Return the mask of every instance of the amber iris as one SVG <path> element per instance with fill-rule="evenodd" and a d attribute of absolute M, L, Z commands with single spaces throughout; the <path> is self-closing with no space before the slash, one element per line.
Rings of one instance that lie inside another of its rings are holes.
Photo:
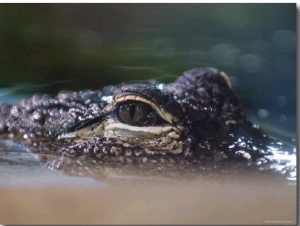
<path fill-rule="evenodd" d="M 135 126 L 155 126 L 165 124 L 165 122 L 152 107 L 148 104 L 138 101 L 125 101 L 127 102 L 120 103 L 117 107 L 115 113 L 120 122 L 130 125 Z"/>

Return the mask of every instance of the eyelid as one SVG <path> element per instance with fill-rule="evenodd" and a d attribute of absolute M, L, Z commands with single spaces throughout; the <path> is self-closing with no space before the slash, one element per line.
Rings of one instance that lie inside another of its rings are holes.
<path fill-rule="evenodd" d="M 114 102 L 115 106 L 116 106 L 124 102 L 132 100 L 133 101 L 139 101 L 148 104 L 157 112 L 160 117 L 169 123 L 172 124 L 173 120 L 173 116 L 167 112 L 161 109 L 153 102 L 146 99 L 141 96 L 129 94 L 126 95 L 122 96 L 121 96 L 117 98 Z"/>
<path fill-rule="evenodd" d="M 121 102 L 117 104 L 113 114 L 114 114 L 121 123 L 124 123 L 133 126 L 145 127 L 154 126 L 158 126 L 170 124 L 164 120 L 149 104 L 140 101 L 126 100 L 128 101 Z M 133 106 L 133 108 L 135 108 L 133 116 L 129 117 L 130 111 L 130 107 L 128 106 Z"/>

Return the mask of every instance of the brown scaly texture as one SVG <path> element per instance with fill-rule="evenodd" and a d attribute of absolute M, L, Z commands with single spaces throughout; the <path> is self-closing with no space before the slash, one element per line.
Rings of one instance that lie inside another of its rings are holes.
<path fill-rule="evenodd" d="M 85 156 L 96 161 L 133 161 L 141 163 L 145 162 L 145 157 L 171 159 L 184 159 L 189 161 L 226 158 L 252 161 L 272 153 L 267 147 L 273 141 L 254 127 L 247 119 L 234 92 L 231 88 L 223 73 L 213 68 L 200 68 L 187 71 L 173 83 L 165 85 L 162 89 L 157 87 L 159 83 L 152 81 L 141 84 L 110 86 L 95 91 L 69 92 L 61 93 L 54 97 L 36 95 L 13 106 L 0 103 L 0 137 L 14 140 L 25 145 L 34 153 L 76 157 Z M 73 138 L 64 138 L 58 139 L 59 135 L 80 129 L 90 125 L 96 124 L 105 119 L 108 115 L 102 111 L 109 103 L 106 98 L 126 91 L 127 89 L 145 96 L 151 96 L 162 108 L 164 103 L 175 116 L 184 113 L 180 120 L 185 127 L 185 132 L 179 141 L 184 143 L 184 150 L 180 155 L 164 154 L 159 154 L 159 144 L 154 151 L 148 148 L 139 140 L 133 145 L 114 138 L 100 136 L 84 140 Z"/>

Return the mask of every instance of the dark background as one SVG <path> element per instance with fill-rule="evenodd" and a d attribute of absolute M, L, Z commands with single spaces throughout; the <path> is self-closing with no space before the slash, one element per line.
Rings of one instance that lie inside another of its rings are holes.
<path fill-rule="evenodd" d="M 167 4 L 99 4 L 0 4 L 0 102 L 14 102 L 21 98 L 37 92 L 53 95 L 63 89 L 75 90 L 88 89 L 97 89 L 109 84 L 116 84 L 122 81 L 134 81 L 152 78 L 164 82 L 171 82 L 185 70 L 196 67 L 215 67 L 227 73 L 231 78 L 234 90 L 238 92 L 243 105 L 251 120 L 258 122 L 267 130 L 283 137 L 296 138 L 296 4 Z"/>

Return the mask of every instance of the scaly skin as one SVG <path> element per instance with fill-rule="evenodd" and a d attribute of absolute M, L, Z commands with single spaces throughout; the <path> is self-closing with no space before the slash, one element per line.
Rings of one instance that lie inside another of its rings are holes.
<path fill-rule="evenodd" d="M 212 68 L 200 68 L 187 71 L 172 84 L 163 84 L 151 81 L 144 83 L 104 87 L 102 90 L 60 93 L 54 98 L 35 95 L 31 98 L 20 101 L 17 105 L 11 106 L 4 104 L 0 104 L 0 138 L 9 139 L 25 145 L 32 152 L 40 155 L 40 161 L 54 164 L 49 156 L 68 157 L 78 159 L 88 159 L 95 162 L 103 162 L 111 164 L 133 164 L 142 165 L 148 162 L 158 161 L 162 164 L 178 165 L 182 163 L 188 164 L 209 161 L 218 161 L 223 159 L 244 160 L 252 163 L 274 153 L 267 147 L 275 141 L 264 134 L 247 119 L 241 107 L 238 99 L 231 87 L 229 79 L 224 73 Z M 134 117 L 139 108 L 143 111 L 151 109 L 154 113 L 143 113 L 141 122 L 146 120 L 148 124 L 142 125 L 129 125 L 125 122 L 120 122 L 118 114 L 124 116 L 126 120 Z M 130 105 L 133 99 L 147 105 L 148 107 L 135 107 L 139 105 Z M 125 97 L 129 99 L 126 103 Z"/>

